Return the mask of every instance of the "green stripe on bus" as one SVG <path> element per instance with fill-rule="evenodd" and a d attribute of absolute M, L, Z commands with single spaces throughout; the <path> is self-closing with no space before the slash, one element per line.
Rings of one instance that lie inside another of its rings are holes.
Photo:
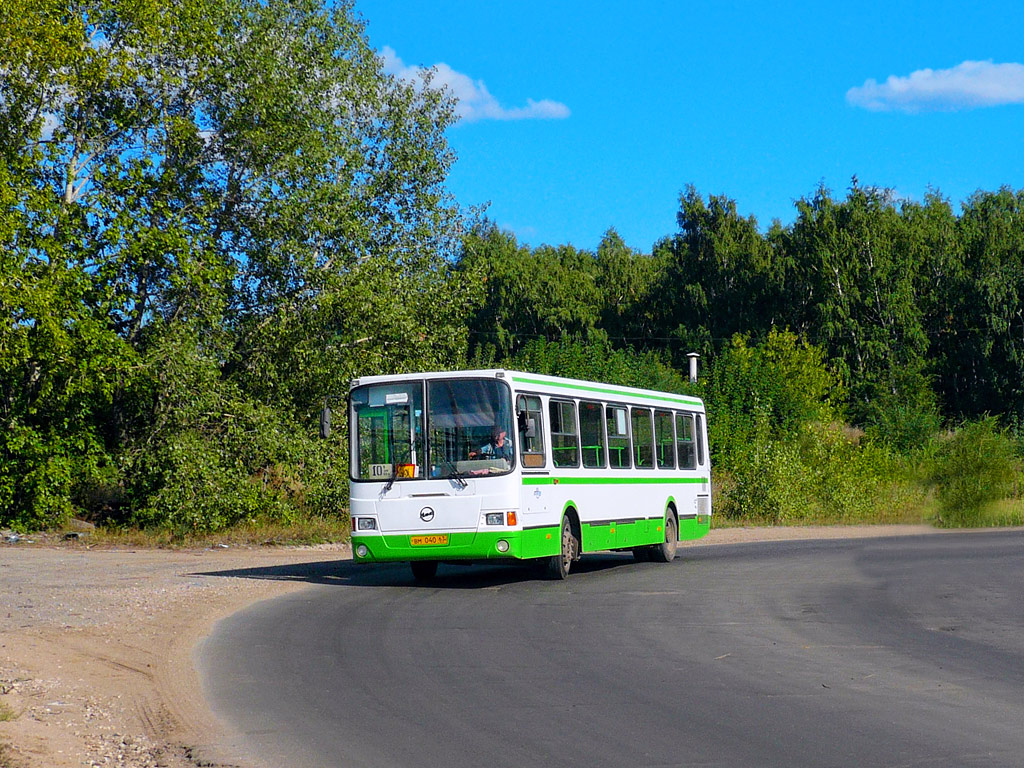
<path fill-rule="evenodd" d="M 707 482 L 707 478 L 697 477 L 653 477 L 647 478 L 635 477 L 522 477 L 523 486 L 550 485 L 620 485 L 665 484 L 698 484 Z"/>
<path fill-rule="evenodd" d="M 513 376 L 512 380 L 519 383 L 531 384 L 572 390 L 641 398 L 695 406 L 702 406 L 701 401 L 687 398 L 648 394 L 644 391 L 624 389 L 614 389 L 605 387 L 581 385 L 562 382 L 556 382 Z"/>

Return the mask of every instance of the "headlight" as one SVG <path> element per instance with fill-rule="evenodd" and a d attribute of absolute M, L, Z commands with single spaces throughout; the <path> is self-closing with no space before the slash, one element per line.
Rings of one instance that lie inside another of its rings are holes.
<path fill-rule="evenodd" d="M 496 513 L 487 513 L 485 517 L 487 525 L 503 525 L 505 516 L 504 513 L 498 512 Z"/>
<path fill-rule="evenodd" d="M 500 540 L 496 543 L 496 547 L 498 551 L 504 553 L 509 550 L 509 543 L 504 540 Z"/>
<path fill-rule="evenodd" d="M 373 518 L 368 518 L 362 517 L 357 519 L 356 529 L 360 531 L 371 530 L 376 530 L 376 520 Z"/>

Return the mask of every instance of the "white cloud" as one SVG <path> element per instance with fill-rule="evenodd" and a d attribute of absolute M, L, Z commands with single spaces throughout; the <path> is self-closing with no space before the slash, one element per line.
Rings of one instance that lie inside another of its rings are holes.
<path fill-rule="evenodd" d="M 570 109 L 562 103 L 547 99 L 538 100 L 528 99 L 525 106 L 508 108 L 501 105 L 489 91 L 482 80 L 475 80 L 443 63 L 434 65 L 435 73 L 431 85 L 447 88 L 457 100 L 456 113 L 460 120 L 468 122 L 484 120 L 563 119 L 570 115 Z M 421 85 L 423 81 L 422 69 L 406 65 L 388 45 L 381 50 L 385 71 L 400 78 Z"/>
<path fill-rule="evenodd" d="M 916 71 L 905 77 L 891 76 L 881 84 L 873 79 L 867 80 L 863 86 L 851 88 L 845 96 L 851 105 L 874 111 L 901 111 L 908 112 L 960 110 L 1019 103 L 1024 103 L 1024 65 L 1017 63 L 996 64 L 989 61 L 965 61 L 953 68 L 940 70 L 924 69 Z"/>
<path fill-rule="evenodd" d="M 55 130 L 60 123 L 59 117 L 53 113 L 45 113 L 41 133 L 41 140 L 47 141 L 51 140 Z"/>

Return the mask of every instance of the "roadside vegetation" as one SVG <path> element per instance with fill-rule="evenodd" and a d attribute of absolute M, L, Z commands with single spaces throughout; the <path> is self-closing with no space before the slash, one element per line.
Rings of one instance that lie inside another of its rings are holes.
<path fill-rule="evenodd" d="M 119 527 L 101 526 L 89 531 L 56 529 L 52 533 L 52 543 L 65 542 L 70 546 L 83 546 L 91 548 L 169 548 L 198 549 L 250 547 L 301 546 L 319 545 L 347 541 L 349 534 L 349 522 L 346 514 L 334 514 L 326 517 L 306 516 L 295 518 L 288 522 L 273 519 L 259 518 L 244 521 L 218 531 L 184 529 L 166 525 Z"/>
<path fill-rule="evenodd" d="M 699 395 L 708 401 L 718 525 L 925 522 L 946 526 L 1024 525 L 1021 489 L 1024 421 L 1024 190 L 979 191 L 957 211 L 938 192 L 912 202 L 853 181 L 843 198 L 822 187 L 796 202 L 794 223 L 763 228 L 731 199 L 686 188 L 680 196 L 676 231 L 639 253 L 609 228 L 594 252 L 566 245 L 526 247 L 479 212 L 458 209 L 444 187 L 454 157 L 444 137 L 456 114 L 449 96 L 387 76 L 349 2 L 306 0 L 92 0 L 75 4 L 11 0 L 0 7 L 0 526 L 18 531 L 59 530 L 73 518 L 98 525 L 94 538 L 160 544 L 335 540 L 347 536 L 347 436 L 343 422 L 325 442 L 316 438 L 317 414 L 324 403 L 339 405 L 353 376 L 496 365 Z M 702 378 L 687 382 L 687 352 L 701 353 Z"/>
<path fill-rule="evenodd" d="M 5 742 L 0 742 L 0 768 L 24 768 L 24 763 L 16 757 L 11 746 Z"/>

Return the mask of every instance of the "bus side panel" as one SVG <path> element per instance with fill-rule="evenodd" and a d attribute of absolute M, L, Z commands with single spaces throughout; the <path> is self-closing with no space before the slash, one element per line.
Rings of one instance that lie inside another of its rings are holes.
<path fill-rule="evenodd" d="M 616 526 L 615 546 L 619 548 L 637 546 L 642 543 L 645 543 L 647 538 L 647 523 L 646 519 L 635 519 L 633 520 L 619 521 Z M 644 512 L 640 510 L 637 510 L 633 513 L 638 515 Z"/>
<path fill-rule="evenodd" d="M 664 493 L 656 487 L 639 484 L 608 482 L 599 482 L 592 485 L 572 485 L 572 492 L 581 522 L 582 534 L 582 551 L 591 552 L 653 544 L 661 541 L 661 530 L 662 518 L 657 511 L 664 509 L 665 501 Z M 616 477 L 602 473 L 601 478 Z M 586 474 L 579 477 L 585 482 Z"/>
<path fill-rule="evenodd" d="M 695 497 L 692 509 L 686 520 L 680 518 L 680 540 L 690 540 L 702 538 L 710 531 L 711 497 L 708 491 L 711 483 L 704 483 Z"/>
<path fill-rule="evenodd" d="M 581 548 L 583 552 L 600 551 L 614 548 L 616 539 L 616 525 L 612 520 L 592 523 L 581 523 L 581 531 L 582 537 Z"/>
<path fill-rule="evenodd" d="M 556 555 L 560 550 L 560 505 L 556 508 L 548 487 L 540 485 L 532 485 L 529 478 L 524 478 L 520 493 L 520 522 L 522 526 L 522 545 L 520 557 L 526 559 Z"/>
<path fill-rule="evenodd" d="M 623 547 L 635 547 L 661 543 L 664 538 L 664 515 L 636 521 L 630 528 L 629 536 L 623 535 L 618 546 Z"/>
<path fill-rule="evenodd" d="M 681 517 L 679 521 L 679 540 L 694 540 L 702 538 L 709 532 L 710 524 L 710 517 L 706 516 L 702 517 L 693 516 L 685 518 Z"/>
<path fill-rule="evenodd" d="M 708 533 L 710 518 L 710 499 L 702 492 L 707 486 L 706 482 L 681 482 L 677 484 L 649 484 L 629 482 L 635 476 L 622 478 L 622 483 L 596 483 L 592 485 L 571 485 L 571 494 L 560 490 L 556 485 L 552 491 L 554 503 L 563 505 L 570 495 L 581 521 L 582 535 L 582 551 L 590 552 L 614 549 L 624 549 L 661 543 L 664 539 L 664 515 L 670 504 L 675 504 L 679 521 L 679 540 L 699 539 Z M 702 505 L 699 501 L 702 495 L 707 499 Z M 651 475 L 656 479 L 664 476 Z"/>
<path fill-rule="evenodd" d="M 527 559 L 550 556 L 558 554 L 560 549 L 560 529 L 558 525 L 526 528 L 522 532 L 520 557 Z"/>

